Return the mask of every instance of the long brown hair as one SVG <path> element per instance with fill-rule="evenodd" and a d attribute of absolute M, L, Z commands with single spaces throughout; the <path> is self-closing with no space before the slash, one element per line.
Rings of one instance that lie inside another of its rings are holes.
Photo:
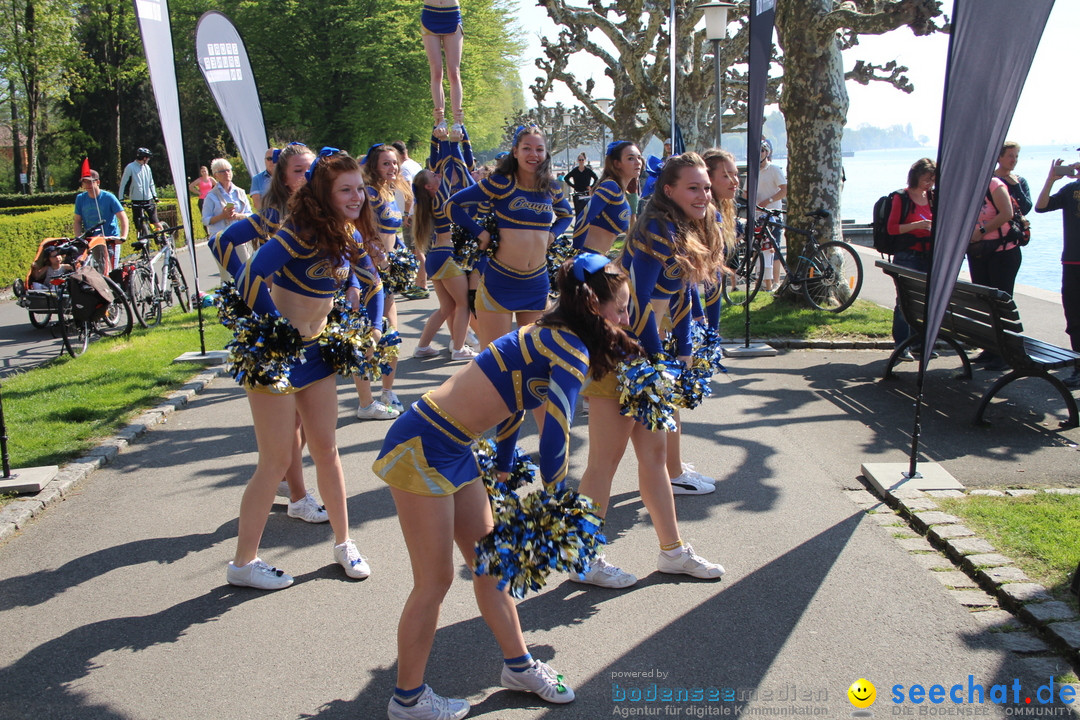
<path fill-rule="evenodd" d="M 384 202 L 393 202 L 395 191 L 401 191 L 405 197 L 405 204 L 409 205 L 412 200 L 412 190 L 401 174 L 400 167 L 402 160 L 400 153 L 390 144 L 380 143 L 372 146 L 367 152 L 362 168 L 364 179 L 368 186 L 375 189 Z M 399 168 L 398 174 L 391 182 L 384 179 L 378 167 L 382 153 L 393 153 L 398 160 Z"/>
<path fill-rule="evenodd" d="M 434 206 L 438 198 L 428 192 L 427 185 L 435 175 L 430 169 L 423 169 L 415 174 L 413 180 L 413 194 L 415 198 L 413 209 L 413 232 L 414 242 L 421 251 L 426 253 L 430 244 L 434 231 Z"/>
<path fill-rule="evenodd" d="M 597 186 L 608 179 L 614 180 L 625 193 L 631 179 L 625 181 L 626 186 L 624 186 L 624 181 L 620 178 L 615 164 L 620 160 L 624 150 L 629 147 L 636 147 L 635 143 L 628 141 L 620 141 L 622 142 L 612 143 L 611 149 L 606 153 L 602 172 L 597 182 Z"/>
<path fill-rule="evenodd" d="M 714 185 L 713 192 L 713 202 L 718 205 L 721 217 L 721 233 L 726 255 L 736 246 L 736 204 L 734 198 L 717 199 Z M 731 152 L 718 148 L 713 148 L 706 151 L 702 157 L 706 165 L 710 178 L 718 166 L 725 162 L 736 163 L 735 159 Z"/>
<path fill-rule="evenodd" d="M 555 307 L 544 314 L 535 324 L 543 326 L 563 326 L 575 334 L 585 345 L 589 353 L 590 374 L 596 380 L 613 371 L 618 363 L 626 357 L 645 354 L 640 345 L 623 330 L 604 318 L 601 313 L 601 306 L 615 298 L 619 289 L 628 283 L 628 279 L 615 262 L 608 263 L 600 270 L 585 276 L 584 282 L 578 280 L 573 273 L 574 259 L 569 259 L 560 266 L 557 276 L 559 298 Z"/>
<path fill-rule="evenodd" d="M 300 237 L 320 250 L 336 269 L 346 262 L 355 263 L 360 259 L 359 249 L 353 238 L 354 223 L 344 221 L 332 209 L 332 195 L 334 183 L 340 174 L 360 171 L 358 162 L 344 151 L 331 155 L 318 157 L 314 163 L 308 182 L 293 194 L 289 202 L 289 221 Z M 365 196 L 357 228 L 367 240 L 368 234 L 358 226 L 366 222 L 370 227 L 370 235 L 377 237 L 371 210 Z"/>
<path fill-rule="evenodd" d="M 669 221 L 677 226 L 673 243 L 672 260 L 681 271 L 681 276 L 688 285 L 703 282 L 714 283 L 718 272 L 723 266 L 723 242 L 715 218 L 715 206 L 710 203 L 703 219 L 697 220 L 689 218 L 675 202 L 668 197 L 665 188 L 676 185 L 683 171 L 689 168 L 699 168 L 707 172 L 707 167 L 700 156 L 692 151 L 667 158 L 656 183 L 654 191 L 631 230 L 623 253 L 636 241 L 649 245 L 647 228 L 653 220 L 663 228 Z"/>
<path fill-rule="evenodd" d="M 544 194 L 551 194 L 555 179 L 551 169 L 551 156 L 545 144 L 545 159 L 538 167 L 536 171 L 536 185 L 532 189 Z M 499 161 L 493 172 L 505 176 L 515 182 L 519 164 L 513 152 L 509 152 Z M 543 131 L 536 125 L 530 125 L 519 128 L 514 138 L 513 148 L 517 148 L 523 138 L 529 135 L 537 135 L 546 141 L 546 137 Z"/>
<path fill-rule="evenodd" d="M 285 176 L 287 169 L 288 161 L 292 158 L 299 155 L 309 155 L 314 157 L 314 152 L 305 145 L 298 143 L 291 143 L 279 152 L 268 190 L 261 200 L 261 208 L 272 208 L 277 211 L 280 219 L 284 219 L 292 191 L 287 184 Z"/>

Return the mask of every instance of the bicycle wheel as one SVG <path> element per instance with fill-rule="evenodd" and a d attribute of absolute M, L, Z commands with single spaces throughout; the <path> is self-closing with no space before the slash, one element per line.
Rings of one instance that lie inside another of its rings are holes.
<path fill-rule="evenodd" d="M 52 311 L 40 312 L 34 311 L 28 311 L 30 323 L 34 327 L 39 329 L 47 327 L 51 319 L 52 315 Z"/>
<path fill-rule="evenodd" d="M 183 312 L 188 312 L 190 309 L 190 301 L 188 287 L 179 263 L 174 257 L 170 261 L 168 270 L 172 287 L 173 287 L 179 305 Z"/>
<path fill-rule="evenodd" d="M 114 337 L 127 335 L 131 332 L 134 322 L 134 314 L 129 300 L 123 289 L 110 278 L 106 277 L 105 281 L 114 295 L 113 301 L 102 319 L 92 323 L 93 332 L 103 337 Z"/>
<path fill-rule="evenodd" d="M 857 253 L 846 242 L 830 241 L 820 245 L 808 259 L 807 275 L 803 287 L 803 292 L 807 300 L 817 309 L 835 312 L 840 312 L 850 307 L 860 292 L 863 278 L 861 261 Z"/>
<path fill-rule="evenodd" d="M 760 251 L 754 251 L 748 266 L 745 255 L 745 243 L 739 243 L 736 247 L 735 252 L 739 262 L 735 268 L 735 278 L 725 278 L 722 284 L 722 295 L 726 303 L 743 306 L 752 301 L 760 289 L 762 281 L 763 269 L 763 257 Z M 747 292 L 747 270 L 749 266 L 749 292 Z M 734 282 L 734 287 L 729 286 Z"/>
<path fill-rule="evenodd" d="M 86 350 L 89 341 L 90 331 L 90 323 L 82 320 L 77 320 L 72 316 L 70 308 L 70 297 L 61 289 L 57 299 L 58 305 L 56 326 L 60 329 L 63 349 L 67 351 L 72 358 L 76 358 Z"/>
<path fill-rule="evenodd" d="M 150 327 L 156 325 L 160 322 L 162 314 L 161 301 L 155 290 L 153 274 L 147 266 L 137 265 L 132 270 L 127 279 L 127 293 L 131 303 L 135 318 L 141 327 Z"/>

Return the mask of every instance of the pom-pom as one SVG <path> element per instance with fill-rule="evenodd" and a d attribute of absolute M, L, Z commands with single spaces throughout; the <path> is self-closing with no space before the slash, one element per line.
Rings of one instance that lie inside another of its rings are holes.
<path fill-rule="evenodd" d="M 692 323 L 691 330 L 693 345 L 693 366 L 708 368 L 712 374 L 719 372 L 728 372 L 722 363 L 723 356 L 722 339 L 717 332 L 704 324 L 696 321 Z"/>
<path fill-rule="evenodd" d="M 605 540 L 600 531 L 602 521 L 596 513 L 597 507 L 592 501 L 561 483 L 553 488 L 545 488 L 521 498 L 512 491 L 493 500 L 494 529 L 475 544 L 477 559 L 474 572 L 498 578 L 498 589 L 508 588 L 511 596 L 522 599 L 529 590 L 538 591 L 544 586 L 551 571 L 584 574 L 598 554 Z"/>
<path fill-rule="evenodd" d="M 410 249 L 404 245 L 394 248 L 387 256 L 388 264 L 385 269 L 380 270 L 380 275 L 384 286 L 389 292 L 396 293 L 403 292 L 413 287 L 419 266 L 417 259 Z"/>
<path fill-rule="evenodd" d="M 455 261 L 467 272 L 473 270 L 484 255 L 493 256 L 499 243 L 499 234 L 497 220 L 492 212 L 479 219 L 479 224 L 489 233 L 490 241 L 486 250 L 481 250 L 478 243 L 478 239 L 465 228 L 456 224 L 452 226 L 451 236 L 454 249 Z"/>
<path fill-rule="evenodd" d="M 478 441 L 474 449 L 481 471 L 481 477 L 491 497 L 496 498 L 502 495 L 515 492 L 534 480 L 539 469 L 528 454 L 519 447 L 515 447 L 511 470 L 505 481 L 500 480 L 495 466 L 496 450 L 495 444 L 490 438 L 484 438 Z"/>
<path fill-rule="evenodd" d="M 579 252 L 573 247 L 572 238 L 568 235 L 561 235 L 552 242 L 548 249 L 546 261 L 550 285 L 550 295 L 555 298 L 558 294 L 557 275 L 562 264 L 567 260 L 575 256 Z"/>
<path fill-rule="evenodd" d="M 376 346 L 372 333 L 372 327 L 364 309 L 353 310 L 336 298 L 334 307 L 328 315 L 327 324 L 319 338 L 321 356 L 342 376 L 349 377 L 356 375 L 369 380 L 374 373 L 376 380 L 380 376 L 377 365 L 372 356 Z"/>
<path fill-rule="evenodd" d="M 375 362 L 383 375 L 388 375 L 393 372 L 392 363 L 398 359 L 399 355 L 401 340 L 399 333 L 390 325 L 388 320 L 384 318 L 384 330 L 375 351 Z M 379 379 L 375 377 L 370 379 Z"/>
<path fill-rule="evenodd" d="M 677 425 L 674 419 L 673 389 L 678 370 L 675 363 L 662 359 L 651 360 L 647 358 L 640 357 L 620 362 L 616 368 L 621 414 L 634 418 L 651 431 L 663 430 L 669 432 L 677 431 Z"/>
<path fill-rule="evenodd" d="M 711 369 L 698 363 L 699 359 L 695 358 L 690 368 L 684 367 L 676 379 L 672 395 L 672 402 L 677 408 L 692 409 L 700 405 L 703 399 L 712 395 L 710 381 L 712 374 Z"/>
<path fill-rule="evenodd" d="M 244 387 L 266 386 L 281 390 L 289 388 L 289 375 L 293 366 L 302 358 L 303 341 L 298 331 L 284 318 L 279 315 L 260 315 L 254 314 L 236 318 L 233 324 L 234 338 L 227 344 L 229 372 Z"/>
<path fill-rule="evenodd" d="M 251 316 L 252 312 L 242 299 L 233 282 L 229 281 L 222 284 L 212 300 L 218 311 L 219 320 L 223 326 L 235 332 L 235 326 L 238 318 Z"/>

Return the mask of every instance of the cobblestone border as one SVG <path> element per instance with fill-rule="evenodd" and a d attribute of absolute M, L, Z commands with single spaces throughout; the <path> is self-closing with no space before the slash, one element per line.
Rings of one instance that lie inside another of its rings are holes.
<path fill-rule="evenodd" d="M 79 488 L 93 471 L 109 463 L 133 441 L 156 425 L 164 423 L 172 413 L 183 407 L 196 395 L 204 391 L 211 381 L 225 373 L 224 365 L 206 368 L 188 382 L 176 390 L 171 392 L 156 406 L 146 410 L 134 418 L 114 435 L 106 439 L 83 455 L 62 466 L 54 479 L 35 495 L 12 501 L 0 509 L 0 543 L 13 536 L 48 506 L 65 499 Z"/>
<path fill-rule="evenodd" d="M 1080 494 L 1080 487 L 1039 490 L 1029 489 L 1004 491 L 977 489 L 966 493 L 956 490 L 931 491 L 903 490 L 882 498 L 870 489 L 844 491 L 848 498 L 893 535 L 916 562 L 931 571 L 956 601 L 968 609 L 986 630 L 1000 632 L 1002 647 L 1023 659 L 1035 672 L 1054 676 L 1062 673 L 1061 658 L 1071 665 L 1073 673 L 1080 671 L 1080 619 L 1068 604 L 1054 600 L 1045 587 L 1034 582 L 1007 557 L 997 552 L 996 548 L 962 524 L 960 518 L 942 511 L 935 498 L 962 497 L 966 495 L 1019 496 L 1039 493 Z M 1080 709 L 1074 709 L 1074 715 L 1080 718 Z"/>

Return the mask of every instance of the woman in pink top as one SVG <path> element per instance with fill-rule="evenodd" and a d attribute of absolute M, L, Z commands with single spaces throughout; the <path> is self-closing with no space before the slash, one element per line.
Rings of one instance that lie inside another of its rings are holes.
<path fill-rule="evenodd" d="M 211 175 L 207 166 L 200 166 L 200 177 L 191 182 L 188 187 L 190 192 L 198 194 L 198 200 L 197 204 L 201 214 L 205 198 L 216 184 L 216 181 Z"/>
<path fill-rule="evenodd" d="M 973 283 L 999 289 L 1012 295 L 1016 277 L 1021 261 L 1021 252 L 1018 242 L 1007 237 L 1010 228 L 1009 223 L 1013 216 L 1013 202 L 1006 184 L 1002 179 L 992 176 L 976 225 L 972 232 L 967 257 L 970 276 Z M 1004 370 L 1009 367 L 999 355 L 985 351 L 973 360 L 977 363 L 985 363 L 988 370 Z"/>

